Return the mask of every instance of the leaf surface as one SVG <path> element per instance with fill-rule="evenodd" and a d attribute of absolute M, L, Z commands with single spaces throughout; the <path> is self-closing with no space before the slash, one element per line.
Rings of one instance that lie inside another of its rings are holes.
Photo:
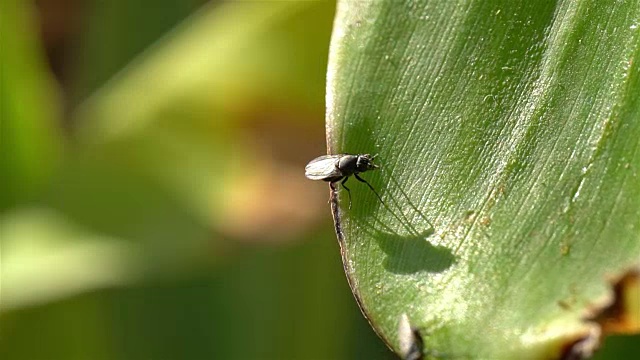
<path fill-rule="evenodd" d="M 353 209 L 347 209 L 347 193 L 338 191 L 334 212 L 347 274 L 360 305 L 379 335 L 399 353 L 398 323 L 403 313 L 424 338 L 427 353 L 458 358 L 557 358 L 573 342 L 599 330 L 594 324 L 583 321 L 587 310 L 611 300 L 609 280 L 638 265 L 640 257 L 640 98 L 640 74 L 638 64 L 640 49 L 640 2 L 588 1 L 527 2 L 523 1 L 340 1 L 330 51 L 327 96 L 327 133 L 330 153 L 375 153 L 382 169 L 361 174 L 380 192 L 384 205 L 362 184 L 351 184 Z"/>

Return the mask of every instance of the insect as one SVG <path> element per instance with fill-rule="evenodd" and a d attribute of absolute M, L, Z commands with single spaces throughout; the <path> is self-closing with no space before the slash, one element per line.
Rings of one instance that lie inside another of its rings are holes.
<path fill-rule="evenodd" d="M 383 201 L 373 187 L 365 180 L 357 174 L 361 173 L 379 168 L 379 166 L 373 163 L 375 157 L 368 154 L 360 154 L 356 155 L 348 154 L 339 154 L 335 155 L 327 155 L 318 157 L 310 161 L 305 168 L 305 176 L 312 180 L 322 180 L 332 183 L 341 182 L 342 187 L 349 193 L 349 208 L 351 208 L 351 197 L 350 190 L 345 184 L 350 176 L 354 175 L 357 180 L 366 184 L 376 195 L 381 202 Z"/>

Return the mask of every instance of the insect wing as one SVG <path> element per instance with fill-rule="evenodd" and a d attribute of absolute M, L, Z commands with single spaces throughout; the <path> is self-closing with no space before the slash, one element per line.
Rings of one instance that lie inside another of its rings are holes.
<path fill-rule="evenodd" d="M 305 176 L 312 180 L 321 180 L 333 177 L 337 177 L 341 176 L 341 172 L 336 165 L 341 156 L 342 155 L 327 155 L 316 158 L 309 162 L 305 168 Z"/>

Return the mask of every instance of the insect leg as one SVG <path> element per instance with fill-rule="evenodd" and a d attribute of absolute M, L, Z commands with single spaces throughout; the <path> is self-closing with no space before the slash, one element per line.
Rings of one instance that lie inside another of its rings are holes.
<path fill-rule="evenodd" d="M 342 187 L 346 190 L 347 190 L 349 197 L 349 209 L 351 209 L 351 203 L 352 205 L 350 190 L 345 184 L 347 181 L 349 177 L 347 175 L 341 182 Z"/>
<path fill-rule="evenodd" d="M 341 177 L 334 178 L 329 180 L 330 187 L 331 191 L 331 196 L 329 200 L 328 199 L 328 203 L 331 203 L 335 195 L 337 188 L 336 190 L 335 184 L 341 181 L 344 177 L 341 176 Z"/>
<path fill-rule="evenodd" d="M 359 174 L 354 174 L 354 175 L 358 181 L 365 183 L 374 193 L 377 196 L 381 203 L 385 204 L 384 203 L 380 196 L 377 192 L 367 181 L 362 178 L 357 175 Z"/>

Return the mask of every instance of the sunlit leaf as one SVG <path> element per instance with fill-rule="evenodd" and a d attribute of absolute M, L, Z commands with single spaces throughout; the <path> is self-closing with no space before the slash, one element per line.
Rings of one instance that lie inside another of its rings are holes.
<path fill-rule="evenodd" d="M 336 218 L 346 268 L 353 290 L 373 326 L 391 347 L 399 352 L 398 323 L 404 313 L 423 337 L 427 353 L 455 358 L 557 358 L 579 339 L 597 333 L 598 326 L 584 321 L 588 309 L 605 305 L 612 295 L 609 282 L 640 263 L 640 70 L 640 3 L 590 0 L 549 2 L 503 1 L 344 1 L 339 3 L 329 65 L 327 134 L 331 153 L 375 153 L 382 169 L 361 174 L 382 195 L 382 205 L 365 185 L 350 181 L 354 207 L 347 209 L 345 191 L 340 192 Z"/>

